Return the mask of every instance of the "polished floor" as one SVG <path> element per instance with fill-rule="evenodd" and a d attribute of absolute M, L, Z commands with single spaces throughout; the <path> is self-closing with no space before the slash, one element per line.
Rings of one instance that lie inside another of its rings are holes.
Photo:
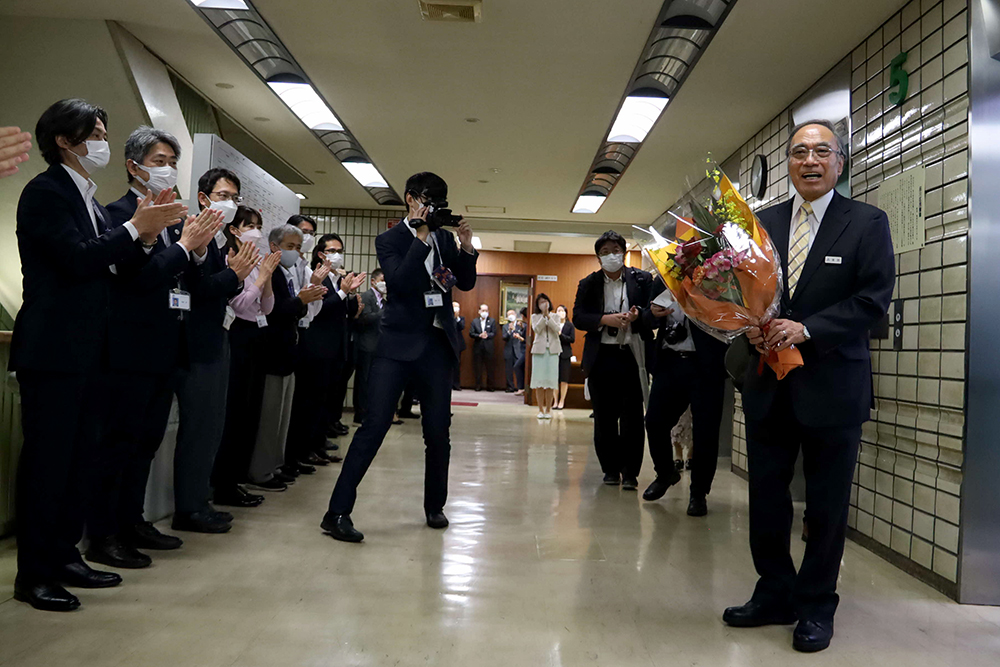
<path fill-rule="evenodd" d="M 421 514 L 422 446 L 416 422 L 393 429 L 362 488 L 354 519 L 368 539 L 360 545 L 338 543 L 317 528 L 337 471 L 327 468 L 253 510 L 240 511 L 231 535 L 187 537 L 183 550 L 157 555 L 150 570 L 124 573 L 126 581 L 119 589 L 80 592 L 85 606 L 73 614 L 45 614 L 9 599 L 13 576 L 13 548 L 8 540 L 0 548 L 0 666 L 82 666 L 416 666 L 741 666 L 824 665 L 878 667 L 993 666 L 1000 664 L 1000 609 L 959 606 L 854 544 L 848 543 L 840 589 L 843 597 L 832 648 L 821 654 L 806 657 L 791 651 L 791 628 L 729 629 L 719 619 L 724 606 L 745 601 L 755 580 L 747 544 L 746 488 L 743 481 L 721 468 L 706 520 L 686 517 L 686 482 L 658 503 L 645 503 L 634 493 L 603 486 L 591 444 L 591 423 L 585 411 L 564 411 L 550 423 L 539 422 L 527 405 L 455 407 L 449 513 L 452 528 L 441 532 L 424 527 Z M 648 464 L 639 482 L 649 482 L 652 472 Z"/>

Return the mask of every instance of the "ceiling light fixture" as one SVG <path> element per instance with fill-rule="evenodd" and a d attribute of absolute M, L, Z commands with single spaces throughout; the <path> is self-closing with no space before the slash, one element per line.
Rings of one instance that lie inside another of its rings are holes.
<path fill-rule="evenodd" d="M 608 137 L 608 143 L 642 143 L 660 116 L 669 101 L 667 97 L 651 97 L 631 95 L 626 98 L 619 111 Z"/>
<path fill-rule="evenodd" d="M 295 196 L 300 200 L 305 200 L 309 198 L 305 195 L 301 193 L 297 192 L 295 192 Z"/>
<path fill-rule="evenodd" d="M 372 163 L 345 161 L 342 164 L 363 187 L 378 187 L 383 188 L 388 187 L 388 184 Z"/>
<path fill-rule="evenodd" d="M 600 209 L 606 199 L 606 195 L 580 195 L 572 211 L 573 213 L 588 214 L 596 214 Z"/>
<path fill-rule="evenodd" d="M 271 88 L 304 124 L 312 130 L 344 131 L 344 127 L 309 83 L 292 83 L 275 81 L 267 83 Z"/>
<path fill-rule="evenodd" d="M 206 9 L 235 10 L 248 10 L 248 6 L 244 0 L 191 0 L 192 4 L 199 8 Z"/>

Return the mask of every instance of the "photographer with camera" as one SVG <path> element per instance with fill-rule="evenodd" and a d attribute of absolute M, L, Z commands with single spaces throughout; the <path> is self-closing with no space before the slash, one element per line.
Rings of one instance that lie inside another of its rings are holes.
<path fill-rule="evenodd" d="M 472 229 L 467 221 L 451 214 L 447 202 L 447 183 L 434 173 L 422 172 L 408 178 L 405 191 L 408 217 L 376 238 L 377 258 L 384 272 L 387 291 L 379 342 L 368 380 L 372 389 L 367 417 L 350 445 L 321 527 L 338 541 L 359 542 L 364 539 L 351 520 L 358 487 L 390 428 L 399 399 L 406 385 L 412 381 L 420 397 L 425 456 L 424 510 L 428 527 L 442 529 L 449 525 L 443 510 L 447 496 L 447 482 L 450 453 L 450 408 L 454 369 L 462 345 L 453 310 L 452 288 L 468 291 L 476 287 L 478 254 L 472 244 Z M 460 249 L 452 232 L 444 227 L 456 227 Z"/>
<path fill-rule="evenodd" d="M 687 513 L 690 517 L 707 515 L 706 497 L 710 491 L 717 464 L 726 375 L 724 362 L 727 346 L 690 323 L 677 304 L 661 305 L 666 299 L 660 295 L 670 296 L 662 280 L 657 279 L 653 286 L 650 306 L 643 310 L 642 316 L 648 329 L 658 329 L 655 358 L 651 361 L 652 382 L 646 416 L 649 449 L 657 476 L 642 495 L 646 501 L 655 501 L 682 478 L 673 462 L 671 432 L 690 405 L 693 424 L 693 446 L 690 497 Z"/>

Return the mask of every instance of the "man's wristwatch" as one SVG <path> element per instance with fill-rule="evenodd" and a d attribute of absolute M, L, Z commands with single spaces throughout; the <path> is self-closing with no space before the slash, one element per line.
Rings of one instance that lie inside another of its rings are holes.
<path fill-rule="evenodd" d="M 803 326 L 803 335 L 806 341 L 807 341 L 811 340 L 811 336 L 808 329 L 804 324 Z"/>

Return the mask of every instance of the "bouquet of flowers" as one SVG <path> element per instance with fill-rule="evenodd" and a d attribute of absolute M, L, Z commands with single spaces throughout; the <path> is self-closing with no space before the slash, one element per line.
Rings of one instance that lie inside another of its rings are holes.
<path fill-rule="evenodd" d="M 780 257 L 768 235 L 751 210 L 722 171 L 713 165 L 706 173 L 715 185 L 710 202 L 692 204 L 690 219 L 670 214 L 662 224 L 639 230 L 644 254 L 649 258 L 676 302 L 691 321 L 710 334 L 729 343 L 755 326 L 767 330 L 768 324 L 778 314 L 783 287 Z M 793 347 L 778 353 L 772 352 L 761 360 L 773 368 L 779 379 L 803 363 L 800 352 Z"/>

